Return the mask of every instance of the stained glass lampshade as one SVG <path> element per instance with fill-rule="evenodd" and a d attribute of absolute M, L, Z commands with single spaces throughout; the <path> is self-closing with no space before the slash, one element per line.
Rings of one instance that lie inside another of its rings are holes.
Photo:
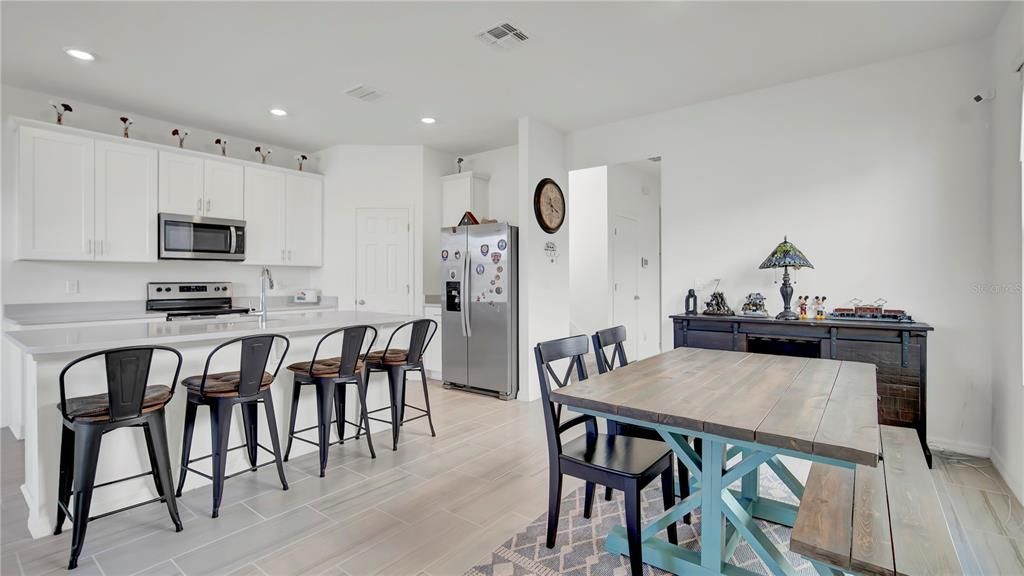
<path fill-rule="evenodd" d="M 780 320 L 799 320 L 799 315 L 791 310 L 791 301 L 793 293 L 793 288 L 790 282 L 789 268 L 813 268 L 813 266 L 800 250 L 785 238 L 760 265 L 758 269 L 784 268 L 783 280 L 780 290 L 784 305 L 783 311 L 775 317 Z"/>
<path fill-rule="evenodd" d="M 765 269 L 791 267 L 798 269 L 804 267 L 813 269 L 814 267 L 799 249 L 785 238 L 760 265 L 758 269 Z"/>

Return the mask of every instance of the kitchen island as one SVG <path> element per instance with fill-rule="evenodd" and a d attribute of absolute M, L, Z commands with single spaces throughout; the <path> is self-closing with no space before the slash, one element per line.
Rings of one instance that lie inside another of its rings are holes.
<path fill-rule="evenodd" d="M 382 313 L 345 311 L 317 311 L 313 312 L 244 317 L 228 321 L 132 322 L 5 332 L 5 339 L 22 353 L 20 375 L 22 430 L 25 443 L 25 483 L 21 488 L 29 508 L 28 528 L 35 538 L 52 533 L 55 519 L 61 418 L 59 412 L 59 373 L 68 362 L 93 351 L 124 346 L 163 345 L 177 349 L 184 358 L 180 378 L 202 373 L 208 354 L 217 344 L 237 337 L 274 332 L 289 337 L 290 346 L 272 389 L 280 429 L 272 432 L 286 439 L 293 376 L 284 367 L 293 362 L 309 360 L 321 335 L 335 328 L 363 323 L 376 327 L 379 333 L 375 348 L 383 348 L 393 328 L 415 317 Z M 145 472 L 150 468 L 142 430 L 130 428 L 117 430 L 104 436 L 96 482 L 100 483 Z M 95 491 L 92 509 L 95 514 L 156 497 L 151 478 L 147 476 Z M 67 381 L 67 397 L 107 392 L 102 362 L 78 366 Z M 180 384 L 166 410 L 167 430 L 175 479 L 180 453 L 186 391 Z M 174 359 L 168 354 L 154 354 L 149 384 L 168 384 L 174 373 Z M 210 453 L 208 412 L 199 411 L 191 456 L 195 458 Z M 298 428 L 316 424 L 314 395 L 304 396 L 297 415 Z M 210 372 L 238 370 L 238 354 L 228 348 L 211 362 Z M 386 386 L 371 380 L 368 399 L 371 409 L 388 404 Z M 241 450 L 228 455 L 228 474 L 249 467 Z M 233 419 L 232 446 L 242 441 L 241 417 Z M 282 343 L 272 354 L 267 367 L 271 372 L 286 351 Z M 186 491 L 210 482 L 194 473 L 187 478 Z M 292 456 L 313 451 L 314 447 L 298 441 L 293 445 Z M 356 401 L 346 406 L 352 421 L 358 407 Z M 271 433 L 261 417 L 259 435 Z M 336 355 L 340 348 L 331 351 L 320 350 L 323 356 Z"/>

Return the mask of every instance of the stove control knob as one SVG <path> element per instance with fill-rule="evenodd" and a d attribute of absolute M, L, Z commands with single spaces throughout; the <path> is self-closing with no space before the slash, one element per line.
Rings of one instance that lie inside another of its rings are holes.
<path fill-rule="evenodd" d="M 157 287 L 156 289 L 156 293 L 157 291 L 158 293 L 163 291 L 163 288 L 161 287 Z"/>
<path fill-rule="evenodd" d="M 220 291 L 220 287 L 214 287 L 214 291 Z"/>

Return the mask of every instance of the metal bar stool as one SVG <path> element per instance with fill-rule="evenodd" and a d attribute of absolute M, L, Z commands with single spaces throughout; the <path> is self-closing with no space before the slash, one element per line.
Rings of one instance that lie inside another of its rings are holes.
<path fill-rule="evenodd" d="M 391 421 L 370 416 L 369 420 L 392 424 L 393 450 L 397 450 L 400 428 L 404 423 L 427 417 L 432 436 L 436 436 L 431 416 L 427 383 L 423 363 L 423 357 L 437 329 L 437 323 L 429 319 L 418 319 L 401 325 L 393 331 L 384 349 L 372 352 L 366 356 L 367 377 L 372 372 L 387 372 L 388 376 L 390 397 L 390 406 L 369 411 L 369 414 L 391 409 Z M 419 371 L 421 375 L 425 408 L 405 404 L 405 391 L 406 379 L 408 371 Z M 410 330 L 408 349 L 392 348 L 394 337 L 406 328 Z M 407 407 L 422 413 L 406 420 L 404 414 Z"/>
<path fill-rule="evenodd" d="M 224 481 L 239 474 L 256 470 L 272 462 L 257 465 L 257 447 L 273 455 L 283 489 L 288 489 L 282 461 L 272 396 L 270 389 L 291 343 L 285 336 L 277 334 L 265 334 L 232 339 L 214 348 L 208 356 L 201 376 L 190 376 L 181 381 L 188 391 L 182 448 L 181 467 L 177 494 L 180 498 L 188 471 L 190 471 L 213 481 L 213 498 L 212 517 L 217 519 L 222 499 Z M 200 404 L 210 407 L 212 450 L 210 455 L 194 459 L 189 459 L 197 409 Z M 218 352 L 226 347 L 237 343 L 241 344 L 240 371 L 209 374 L 210 362 Z M 232 411 L 235 404 L 241 404 L 246 439 L 245 444 L 228 448 Z M 246 447 L 251 468 L 229 475 L 225 473 L 228 452 Z M 258 403 L 264 404 L 273 450 L 258 443 L 257 427 Z M 272 375 L 265 371 L 275 339 L 284 340 L 285 348 Z M 190 464 L 212 457 L 212 476 L 191 468 Z"/>
<path fill-rule="evenodd" d="M 159 346 L 108 349 L 83 356 L 66 365 L 59 375 L 60 409 L 63 421 L 59 470 L 57 519 L 54 534 L 60 534 L 66 517 L 70 517 L 73 524 L 72 547 L 67 569 L 76 569 L 85 538 L 88 522 L 157 501 L 165 501 L 177 533 L 183 529 L 172 490 L 173 486 L 163 407 L 171 400 L 182 363 L 182 355 L 172 348 Z M 142 427 L 145 434 L 151 471 L 95 485 L 98 458 L 103 434 L 123 427 Z M 89 514 L 93 489 L 152 475 L 158 497 L 92 517 Z M 70 399 L 66 397 L 65 378 L 71 367 L 98 356 L 104 356 L 108 392 Z M 171 386 L 148 385 L 153 350 L 168 351 L 178 358 Z M 73 513 L 69 508 L 73 488 L 74 497 Z"/>
<path fill-rule="evenodd" d="M 333 330 L 322 337 L 317 344 L 311 361 L 291 364 L 286 368 L 294 373 L 293 390 L 288 438 L 283 461 L 288 461 L 293 438 L 319 447 L 320 477 L 324 477 L 330 443 L 330 425 L 336 423 L 339 439 L 336 444 L 342 444 L 349 439 L 359 439 L 361 432 L 365 431 L 367 443 L 372 458 L 376 458 L 369 429 L 369 418 L 366 405 L 367 375 L 363 359 L 373 347 L 377 337 L 377 330 L 371 326 L 357 325 Z M 318 421 L 316 425 L 295 430 L 301 388 L 309 385 L 315 385 Z M 361 407 L 359 423 L 345 420 L 346 391 L 349 384 L 356 385 Z M 341 333 L 341 348 L 339 356 L 318 359 L 321 347 L 328 339 Z M 318 441 L 314 442 L 297 435 L 314 429 L 318 429 Z M 345 438 L 345 423 L 356 426 L 355 435 Z M 335 419 L 331 419 L 332 399 Z"/>

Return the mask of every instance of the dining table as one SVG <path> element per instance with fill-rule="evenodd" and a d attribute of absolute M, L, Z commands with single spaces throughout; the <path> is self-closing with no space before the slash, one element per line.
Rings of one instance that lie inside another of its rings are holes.
<path fill-rule="evenodd" d="M 690 494 L 643 527 L 643 561 L 673 574 L 754 574 L 728 562 L 742 538 L 774 575 L 793 575 L 797 572 L 782 548 L 759 526 L 758 520 L 793 527 L 799 506 L 759 494 L 759 473 L 767 466 L 799 502 L 805 486 L 779 456 L 785 456 L 847 468 L 878 465 L 881 451 L 877 406 L 875 366 L 868 363 L 679 347 L 551 391 L 551 399 L 572 411 L 656 430 L 692 476 Z M 658 537 L 665 527 L 700 509 L 700 551 L 693 551 Z M 625 528 L 616 525 L 604 540 L 607 551 L 628 555 Z M 701 439 L 700 454 L 690 444 L 690 439 Z"/>

